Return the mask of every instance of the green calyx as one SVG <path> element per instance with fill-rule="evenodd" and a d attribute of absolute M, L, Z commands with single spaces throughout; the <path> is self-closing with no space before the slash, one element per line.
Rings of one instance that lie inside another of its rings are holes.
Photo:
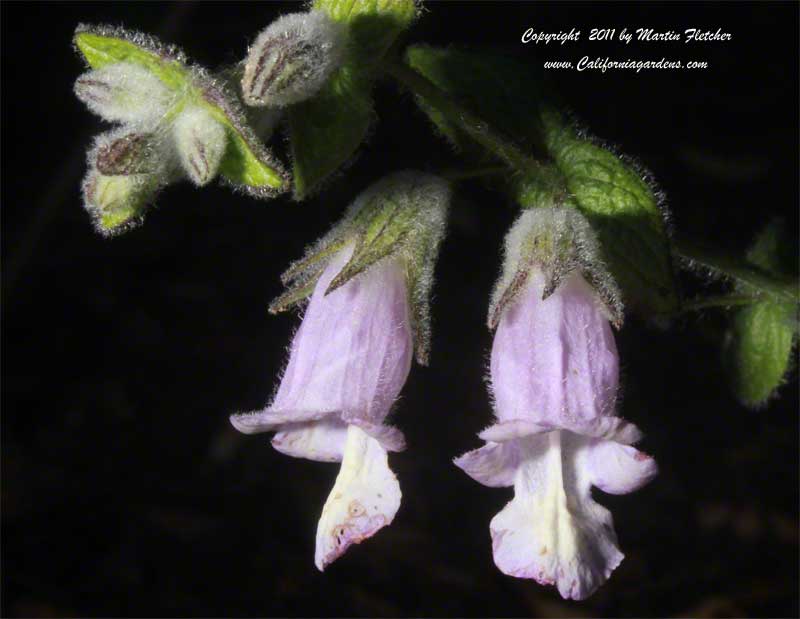
<path fill-rule="evenodd" d="M 313 293 L 318 280 L 332 256 L 350 244 L 354 245 L 350 259 L 335 277 L 326 290 L 327 294 L 345 285 L 383 259 L 396 258 L 404 265 L 409 295 L 417 360 L 421 364 L 427 364 L 430 336 L 429 297 L 433 281 L 433 271 L 439 245 L 444 233 L 450 190 L 446 182 L 432 175 L 408 171 L 393 174 L 372 185 L 359 196 L 347 211 L 343 219 L 325 236 L 308 250 L 305 256 L 289 268 L 281 278 L 288 289 L 270 305 L 270 313 L 279 313 L 302 303 Z"/>

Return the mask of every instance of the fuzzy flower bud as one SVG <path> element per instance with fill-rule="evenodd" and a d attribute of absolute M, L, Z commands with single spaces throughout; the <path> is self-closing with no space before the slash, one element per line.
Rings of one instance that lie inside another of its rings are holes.
<path fill-rule="evenodd" d="M 145 208 L 155 195 L 158 188 L 157 180 L 150 174 L 122 175 L 105 175 L 96 170 L 91 170 L 84 181 L 83 186 L 84 205 L 93 218 L 95 226 L 100 233 L 107 236 L 116 234 L 133 226 L 140 220 Z"/>
<path fill-rule="evenodd" d="M 147 206 L 154 198 L 160 188 L 167 183 L 170 176 L 169 166 L 161 159 L 162 144 L 159 138 L 153 134 L 143 133 L 122 128 L 99 135 L 88 154 L 89 171 L 83 183 L 84 206 L 92 217 L 96 228 L 102 235 L 113 235 L 128 229 L 140 221 Z"/>
<path fill-rule="evenodd" d="M 216 175 L 227 144 L 227 134 L 224 126 L 214 118 L 208 110 L 198 106 L 187 106 L 176 118 L 172 127 L 176 149 L 182 168 L 193 183 L 199 186 L 203 186 L 213 179 Z"/>
<path fill-rule="evenodd" d="M 75 93 L 90 109 L 105 119 L 121 124 L 117 130 L 98 137 L 89 155 L 89 170 L 84 185 L 85 206 L 92 214 L 99 231 L 105 235 L 120 232 L 139 220 L 145 206 L 163 186 L 185 176 L 197 185 L 204 185 L 218 175 L 226 183 L 263 199 L 289 187 L 286 173 L 271 157 L 247 123 L 244 110 L 232 89 L 201 67 L 189 63 L 181 51 L 144 34 L 106 26 L 82 25 L 76 29 L 73 42 L 91 70 L 76 79 Z"/>
<path fill-rule="evenodd" d="M 346 34 L 342 25 L 334 21 L 323 11 L 312 11 L 308 13 L 295 13 L 281 16 L 260 33 L 248 51 L 241 86 L 246 105 L 280 107 L 306 100 L 317 93 L 329 77 L 341 64 L 345 55 Z"/>
<path fill-rule="evenodd" d="M 443 229 L 448 189 L 442 180 L 426 175 L 408 172 L 394 175 L 370 187 L 359 197 L 341 222 L 309 252 L 304 260 L 294 265 L 285 277 L 296 285 L 278 306 L 282 308 L 304 299 L 305 290 L 311 289 L 311 297 L 290 349 L 289 361 L 273 401 L 262 411 L 231 416 L 233 427 L 246 434 L 275 431 L 272 446 L 286 455 L 328 462 L 341 462 L 340 473 L 322 511 L 317 530 L 315 563 L 321 571 L 351 546 L 364 540 L 392 521 L 400 505 L 400 487 L 388 464 L 387 452 L 404 450 L 405 442 L 401 431 L 384 423 L 408 376 L 414 352 L 412 294 L 422 268 L 415 260 L 434 261 Z"/>
<path fill-rule="evenodd" d="M 152 135 L 135 132 L 122 131 L 103 134 L 97 139 L 94 148 L 90 153 L 90 165 L 94 165 L 102 175 L 128 175 L 143 174 L 153 171 L 153 150 L 157 141 Z"/>
<path fill-rule="evenodd" d="M 619 364 L 607 302 L 587 280 L 581 264 L 592 268 L 592 277 L 609 289 L 612 284 L 592 248 L 597 246 L 578 212 L 555 209 L 538 209 L 524 212 L 507 236 L 504 275 L 499 282 L 492 311 L 497 327 L 491 354 L 490 383 L 497 422 L 479 435 L 487 444 L 456 459 L 455 463 L 478 482 L 491 487 L 514 486 L 515 497 L 490 523 L 495 564 L 504 574 L 556 585 L 563 598 L 588 598 L 622 561 L 610 513 L 591 498 L 591 485 L 613 494 L 631 493 L 652 479 L 658 471 L 654 459 L 629 446 L 642 437 L 638 429 L 615 415 Z"/>
<path fill-rule="evenodd" d="M 159 78 L 142 66 L 126 62 L 117 62 L 85 73 L 76 80 L 74 90 L 76 96 L 94 112 L 106 120 L 136 125 L 145 128 L 150 128 L 158 123 L 173 103 L 175 95 Z"/>

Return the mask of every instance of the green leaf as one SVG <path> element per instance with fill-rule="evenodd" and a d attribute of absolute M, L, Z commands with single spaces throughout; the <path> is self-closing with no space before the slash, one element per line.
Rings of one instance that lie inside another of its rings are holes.
<path fill-rule="evenodd" d="M 667 314 L 676 311 L 678 302 L 673 275 L 668 238 L 656 195 L 637 170 L 617 155 L 578 134 L 574 127 L 547 102 L 547 86 L 538 68 L 489 53 L 415 46 L 406 52 L 409 65 L 460 102 L 498 132 L 513 140 L 530 153 L 552 160 L 556 167 L 543 166 L 534 176 L 515 178 L 515 196 L 524 207 L 562 205 L 576 207 L 586 216 L 599 238 L 604 259 L 621 289 L 628 307 L 649 314 Z M 461 150 L 474 154 L 475 145 L 458 123 L 462 120 L 448 117 L 422 100 L 419 104 L 443 134 Z"/>
<path fill-rule="evenodd" d="M 444 91 L 454 96 L 471 111 L 490 123 L 494 130 L 515 141 L 522 147 L 532 151 L 541 140 L 541 133 L 537 130 L 536 108 L 542 99 L 544 90 L 543 78 L 530 66 L 500 55 L 484 52 L 436 48 L 425 45 L 416 45 L 408 48 L 406 58 L 409 65 Z M 479 153 L 475 143 L 457 124 L 420 97 L 417 101 L 433 123 L 458 150 L 473 154 Z"/>
<path fill-rule="evenodd" d="M 791 363 L 791 355 L 798 328 L 797 303 L 784 301 L 776 295 L 765 293 L 747 283 L 739 282 L 736 287 L 739 291 L 761 297 L 763 300 L 739 310 L 734 314 L 724 347 L 725 359 L 737 398 L 746 406 L 757 407 L 766 402 L 783 382 Z M 785 237 L 786 228 L 781 220 L 773 219 L 762 231 L 747 253 L 747 262 L 774 276 L 788 276 L 794 265 L 796 252 L 791 251 L 791 245 Z"/>
<path fill-rule="evenodd" d="M 224 126 L 229 139 L 220 167 L 220 174 L 233 184 L 239 186 L 255 197 L 266 197 L 288 189 L 289 182 L 280 165 L 271 158 L 244 121 L 244 116 L 232 96 L 199 72 L 189 67 L 185 55 L 175 48 L 165 46 L 150 37 L 104 26 L 92 27 L 81 25 L 76 31 L 74 38 L 75 45 L 91 68 L 96 69 L 112 63 L 127 62 L 143 66 L 171 89 L 181 94 L 164 120 L 168 122 L 189 104 L 202 105 Z"/>
<path fill-rule="evenodd" d="M 578 208 L 587 218 L 598 235 L 608 266 L 621 288 L 626 302 L 631 308 L 647 313 L 668 314 L 677 310 L 678 301 L 672 268 L 670 247 L 663 216 L 653 190 L 634 167 L 614 153 L 579 135 L 573 125 L 565 121 L 563 116 L 551 108 L 544 107 L 541 115 L 547 149 L 564 177 L 570 197 L 567 201 Z"/>
<path fill-rule="evenodd" d="M 748 262 L 774 275 L 797 275 L 791 271 L 796 271 L 796 260 L 797 250 L 796 243 L 791 243 L 786 234 L 786 223 L 780 218 L 773 218 L 760 233 L 746 255 Z"/>
<path fill-rule="evenodd" d="M 289 127 L 294 176 L 294 197 L 299 200 L 306 197 L 353 155 L 365 137 L 374 116 L 372 99 L 369 90 L 369 85 L 348 67 L 343 67 L 333 76 L 316 97 L 292 107 L 289 113 Z"/>
<path fill-rule="evenodd" d="M 414 0 L 315 0 L 312 9 L 325 11 L 333 20 L 348 25 L 350 44 L 350 59 L 354 62 L 376 65 L 403 30 L 409 27 L 416 17 L 417 9 Z"/>
<path fill-rule="evenodd" d="M 734 317 L 725 348 L 725 356 L 737 398 L 745 405 L 755 407 L 763 405 L 782 383 L 789 368 L 795 333 L 795 307 L 791 304 L 763 301 L 739 310 Z"/>
<path fill-rule="evenodd" d="M 376 66 L 399 34 L 410 25 L 416 15 L 416 6 L 413 0 L 317 0 L 313 5 L 313 9 L 325 11 L 335 20 L 347 26 L 349 43 L 347 58 L 316 97 L 291 108 L 289 112 L 289 125 L 294 171 L 294 191 L 296 200 L 305 198 L 352 156 L 366 136 L 375 115 L 370 90 Z"/>
<path fill-rule="evenodd" d="M 220 164 L 219 173 L 236 186 L 241 186 L 251 195 L 258 197 L 267 197 L 289 189 L 289 180 L 282 168 L 270 155 L 239 115 L 230 113 L 221 105 L 216 105 L 206 97 L 202 103 L 225 128 L 228 138 L 227 148 Z"/>

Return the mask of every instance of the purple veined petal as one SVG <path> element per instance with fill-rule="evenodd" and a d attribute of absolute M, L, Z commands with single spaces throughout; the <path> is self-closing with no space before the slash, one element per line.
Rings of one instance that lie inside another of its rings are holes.
<path fill-rule="evenodd" d="M 611 441 L 593 441 L 585 450 L 586 465 L 590 473 L 591 484 L 603 491 L 610 494 L 626 494 L 637 490 L 651 481 L 658 474 L 658 467 L 654 458 L 630 446 L 621 444 Z"/>
<path fill-rule="evenodd" d="M 398 481 L 388 465 L 387 453 L 378 441 L 371 437 L 356 425 L 350 425 L 347 430 L 347 438 L 341 467 L 333 488 L 324 506 L 318 525 L 316 539 L 315 564 L 320 571 L 338 558 L 354 543 L 359 543 L 375 534 L 378 530 L 391 523 L 400 505 L 401 493 Z"/>
<path fill-rule="evenodd" d="M 520 578 L 532 578 L 543 584 L 555 585 L 563 598 L 580 600 L 586 598 L 605 582 L 625 556 L 619 551 L 610 512 L 592 500 L 590 493 L 591 473 L 580 454 L 587 447 L 589 439 L 562 431 L 555 431 L 548 434 L 518 439 L 523 452 L 514 483 L 515 497 L 492 520 L 490 526 L 495 564 L 503 573 Z"/>
<path fill-rule="evenodd" d="M 526 287 L 501 316 L 494 339 L 491 361 L 491 384 L 498 421 L 525 420 L 547 426 L 590 431 L 594 434 L 605 434 L 611 431 L 599 419 L 613 415 L 618 385 L 618 355 L 609 322 L 595 293 L 578 272 L 573 272 L 547 299 L 542 300 L 546 277 L 539 271 L 533 271 Z"/>
<path fill-rule="evenodd" d="M 311 411 L 336 411 L 351 418 L 358 418 L 373 424 L 381 424 L 397 397 L 409 373 L 413 353 L 407 289 L 404 270 L 398 258 L 386 259 L 369 268 L 366 272 L 326 295 L 327 287 L 348 261 L 354 248 L 351 244 L 334 256 L 320 278 L 292 343 L 289 362 L 276 395 L 268 410 L 272 413 L 286 412 L 287 417 L 299 418 Z"/>
<path fill-rule="evenodd" d="M 276 433 L 271 442 L 272 446 L 278 451 L 289 456 L 323 462 L 342 462 L 347 433 L 347 425 L 336 418 L 328 418 L 317 421 L 304 423 L 290 424 L 282 427 L 280 431 Z"/>

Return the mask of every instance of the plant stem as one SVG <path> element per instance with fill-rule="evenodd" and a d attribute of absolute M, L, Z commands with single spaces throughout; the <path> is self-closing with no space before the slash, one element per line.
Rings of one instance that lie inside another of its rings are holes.
<path fill-rule="evenodd" d="M 781 301 L 793 303 L 800 303 L 800 289 L 796 281 L 771 274 L 752 265 L 720 254 L 714 251 L 683 240 L 674 240 L 673 245 L 678 255 L 711 271 L 734 279 L 749 287 L 754 288 Z"/>
<path fill-rule="evenodd" d="M 444 170 L 437 175 L 448 180 L 456 182 L 469 179 L 490 176 L 498 176 L 509 173 L 508 166 L 487 166 L 472 168 L 453 168 Z"/>
<path fill-rule="evenodd" d="M 758 302 L 763 297 L 748 295 L 720 295 L 718 296 L 701 297 L 686 301 L 682 304 L 681 309 L 684 313 L 708 308 L 740 306 L 749 305 Z"/>
<path fill-rule="evenodd" d="M 387 58 L 384 67 L 386 72 L 414 94 L 424 99 L 427 104 L 435 108 L 476 142 L 517 171 L 525 175 L 541 178 L 549 184 L 553 183 L 554 176 L 550 165 L 531 157 L 512 142 L 492 128 L 490 124 L 466 108 L 448 93 L 441 89 L 428 79 L 396 58 Z"/>

